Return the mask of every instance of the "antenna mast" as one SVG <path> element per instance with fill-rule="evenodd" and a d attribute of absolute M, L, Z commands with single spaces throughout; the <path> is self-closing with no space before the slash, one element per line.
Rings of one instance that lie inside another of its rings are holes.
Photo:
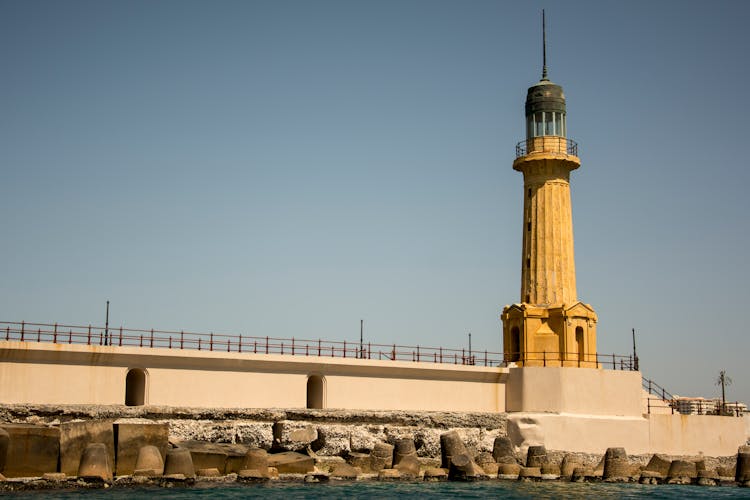
<path fill-rule="evenodd" d="M 543 30 L 543 65 L 542 80 L 548 80 L 548 75 L 546 61 L 546 26 L 545 11 L 543 8 L 542 12 Z"/>

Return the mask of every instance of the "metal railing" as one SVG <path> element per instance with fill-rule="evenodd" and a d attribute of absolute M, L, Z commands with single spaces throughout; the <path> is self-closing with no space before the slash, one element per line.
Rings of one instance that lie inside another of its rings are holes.
<path fill-rule="evenodd" d="M 433 347 L 336 341 L 239 335 L 148 329 L 116 328 L 74 325 L 0 321 L 0 340 L 68 344 L 178 349 L 206 351 L 327 357 L 436 363 L 492 367 L 505 366 L 513 362 L 546 366 L 577 366 L 633 370 L 632 357 L 613 354 L 593 354 L 581 359 L 577 353 L 550 353 L 544 352 L 504 353 L 481 350 L 451 349 L 440 347 Z"/>
<path fill-rule="evenodd" d="M 560 153 L 578 156 L 578 144 L 571 139 L 554 136 L 540 136 L 518 142 L 516 146 L 516 158 L 525 156 L 532 152 L 547 152 Z M 529 147 L 530 143 L 533 146 Z"/>

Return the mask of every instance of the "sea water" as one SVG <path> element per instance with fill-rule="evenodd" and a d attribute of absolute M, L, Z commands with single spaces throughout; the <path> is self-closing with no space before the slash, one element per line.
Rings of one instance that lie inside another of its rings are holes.
<path fill-rule="evenodd" d="M 704 487 L 698 486 L 552 482 L 520 482 L 488 481 L 467 483 L 445 482 L 439 483 L 405 482 L 387 483 L 369 482 L 334 482 L 319 484 L 280 482 L 258 485 L 199 484 L 193 487 L 157 488 L 113 488 L 102 490 L 47 491 L 14 493 L 14 496 L 22 498 L 43 497 L 47 499 L 65 499 L 82 498 L 86 500 L 144 500 L 231 499 L 254 498 L 293 500 L 298 499 L 315 499 L 402 498 L 423 497 L 433 499 L 484 499 L 491 498 L 514 499 L 577 499 L 581 498 L 602 499 L 677 499 L 689 497 L 728 499 L 750 499 L 750 488 L 741 488 L 736 486 Z"/>

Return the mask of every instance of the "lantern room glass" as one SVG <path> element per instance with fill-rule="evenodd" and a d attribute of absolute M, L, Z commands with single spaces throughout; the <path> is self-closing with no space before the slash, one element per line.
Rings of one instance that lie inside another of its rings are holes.
<path fill-rule="evenodd" d="M 527 138 L 546 136 L 555 136 L 566 137 L 566 132 L 565 113 L 559 112 L 538 112 L 527 116 Z"/>

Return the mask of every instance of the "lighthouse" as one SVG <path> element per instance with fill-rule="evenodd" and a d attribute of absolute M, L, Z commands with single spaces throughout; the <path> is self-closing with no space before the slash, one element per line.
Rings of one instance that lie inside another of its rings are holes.
<path fill-rule="evenodd" d="M 506 362 L 524 366 L 564 366 L 597 367 L 596 350 L 596 314 L 591 306 L 580 301 L 577 297 L 570 184 L 570 174 L 582 165 L 578 156 L 578 144 L 567 137 L 567 113 L 563 88 L 549 80 L 546 61 L 546 29 L 543 12 L 543 60 L 541 80 L 528 89 L 525 105 L 526 139 L 517 144 L 513 169 L 523 174 L 523 211 L 520 302 L 503 308 L 501 318 L 503 325 L 503 347 Z"/>

